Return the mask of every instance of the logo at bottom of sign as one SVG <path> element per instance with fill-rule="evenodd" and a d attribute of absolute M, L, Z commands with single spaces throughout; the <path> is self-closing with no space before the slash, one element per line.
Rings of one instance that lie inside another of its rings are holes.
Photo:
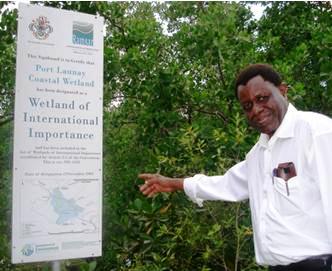
<path fill-rule="evenodd" d="M 24 256 L 29 256 L 33 255 L 33 254 L 35 251 L 34 245 L 30 244 L 25 244 L 22 249 L 21 251 Z"/>

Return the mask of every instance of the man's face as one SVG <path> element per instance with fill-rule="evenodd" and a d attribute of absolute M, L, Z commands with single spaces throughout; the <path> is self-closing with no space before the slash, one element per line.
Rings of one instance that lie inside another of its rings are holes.
<path fill-rule="evenodd" d="M 282 83 L 278 88 L 272 83 L 265 80 L 259 75 L 249 80 L 246 85 L 240 85 L 237 90 L 240 103 L 247 117 L 249 124 L 260 132 L 269 135 L 270 138 L 280 125 L 287 110 L 288 103 L 286 98 L 287 86 Z"/>

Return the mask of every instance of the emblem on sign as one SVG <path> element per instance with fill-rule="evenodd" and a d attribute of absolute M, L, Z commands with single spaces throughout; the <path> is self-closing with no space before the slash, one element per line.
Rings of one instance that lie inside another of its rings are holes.
<path fill-rule="evenodd" d="M 32 21 L 29 26 L 30 31 L 32 31 L 34 36 L 38 39 L 40 40 L 44 40 L 48 38 L 49 34 L 53 32 L 53 28 L 51 27 L 47 18 L 48 17 L 43 16 L 39 16 L 39 17 L 33 20 Z"/>

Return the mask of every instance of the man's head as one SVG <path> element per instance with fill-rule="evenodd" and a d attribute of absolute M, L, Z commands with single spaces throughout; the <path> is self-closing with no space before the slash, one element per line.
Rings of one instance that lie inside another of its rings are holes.
<path fill-rule="evenodd" d="M 287 110 L 288 104 L 286 95 L 287 93 L 287 85 L 283 83 L 279 75 L 271 66 L 264 64 L 255 64 L 249 66 L 240 72 L 237 78 L 235 88 L 236 86 L 236 95 L 247 117 L 249 124 L 260 132 L 267 134 L 271 137 L 280 125 Z"/>

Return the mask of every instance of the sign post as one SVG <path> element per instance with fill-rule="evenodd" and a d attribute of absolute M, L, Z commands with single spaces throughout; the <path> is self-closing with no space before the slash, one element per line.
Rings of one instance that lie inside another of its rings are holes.
<path fill-rule="evenodd" d="M 12 228 L 12 263 L 22 263 L 44 261 L 53 261 L 53 270 L 60 270 L 60 264 L 57 260 L 101 256 L 102 228 L 102 167 L 103 57 L 103 18 L 87 14 L 32 5 L 20 4 L 19 9 L 17 53 L 15 110 L 13 168 L 13 205 Z"/>
<path fill-rule="evenodd" d="M 52 264 L 52 271 L 60 271 L 61 269 L 61 265 L 60 261 L 53 261 Z"/>

